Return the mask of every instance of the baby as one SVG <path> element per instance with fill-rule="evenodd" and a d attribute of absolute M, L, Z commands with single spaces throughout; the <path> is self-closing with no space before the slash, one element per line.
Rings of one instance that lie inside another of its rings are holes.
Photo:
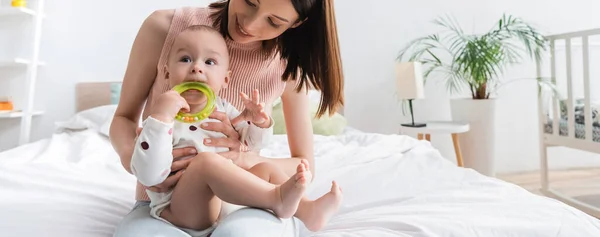
<path fill-rule="evenodd" d="M 181 32 L 177 37 L 170 51 L 164 72 L 171 88 L 184 82 L 201 82 L 207 84 L 216 94 L 216 110 L 226 113 L 231 121 L 236 121 L 238 116 L 243 115 L 248 121 L 232 124 L 239 133 L 243 143 L 251 149 L 259 149 L 265 145 L 272 134 L 273 120 L 263 109 L 264 105 L 259 102 L 258 90 L 253 91 L 251 98 L 242 92 L 240 94 L 246 108 L 241 112 L 218 96 L 220 90 L 227 87 L 230 78 L 228 50 L 224 39 L 219 32 L 207 26 L 192 26 Z M 131 163 L 131 171 L 144 186 L 153 186 L 161 183 L 169 176 L 172 162 L 172 148 L 194 146 L 199 154 L 193 159 L 206 159 L 200 154 L 228 151 L 228 149 L 205 146 L 202 142 L 207 137 L 224 137 L 222 133 L 203 130 L 200 125 L 210 119 L 187 123 L 174 120 L 179 111 L 194 113 L 202 110 L 207 102 L 207 96 L 196 90 L 189 90 L 180 94 L 171 89 L 157 98 L 150 116 L 144 121 L 142 130 L 138 136 Z M 295 176 L 289 177 L 277 167 L 269 163 L 259 163 L 245 172 L 249 172 L 262 179 L 266 183 L 276 184 L 277 203 L 268 204 L 269 208 L 280 218 L 288 218 L 293 215 L 302 221 L 309 230 L 316 231 L 323 227 L 339 207 L 342 197 L 341 190 L 334 181 L 330 191 L 315 201 L 307 200 L 304 196 L 305 189 L 312 178 L 308 162 L 304 160 L 298 165 Z M 212 193 L 203 193 L 196 190 L 175 189 L 165 193 L 157 193 L 147 190 L 150 200 L 151 216 L 177 226 L 193 236 L 207 236 L 212 232 L 215 223 L 227 214 L 222 210 L 217 215 L 204 209 L 200 212 L 192 212 L 189 207 L 197 207 L 203 205 L 212 210 L 216 204 L 223 208 L 226 203 L 219 197 L 207 199 Z M 247 196 L 256 199 L 260 195 L 251 195 L 257 192 L 267 192 L 261 189 L 240 193 L 232 193 L 238 196 Z M 181 180 L 194 173 L 188 166 L 188 171 L 182 175 Z M 244 201 L 229 202 L 235 205 L 245 205 Z M 187 178 L 193 182 L 201 182 L 194 178 Z M 224 178 L 235 174 L 223 173 Z M 189 223 L 210 223 L 210 225 L 194 224 Z M 218 186 L 221 190 L 229 188 Z M 217 159 L 227 160 L 224 156 Z"/>

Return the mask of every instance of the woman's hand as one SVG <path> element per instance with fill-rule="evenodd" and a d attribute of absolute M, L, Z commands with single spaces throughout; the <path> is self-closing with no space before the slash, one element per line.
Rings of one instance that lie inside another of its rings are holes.
<path fill-rule="evenodd" d="M 229 149 L 229 151 L 223 152 L 219 152 L 218 154 L 226 158 L 231 160 L 238 166 L 244 168 L 249 166 L 251 162 L 248 161 L 245 155 L 246 147 L 241 143 L 239 134 L 233 127 L 231 122 L 225 113 L 219 111 L 215 111 L 208 117 L 221 121 L 219 122 L 207 122 L 202 124 L 202 128 L 210 131 L 221 132 L 226 136 L 222 138 L 207 138 L 203 141 L 206 146 L 219 147 L 225 147 Z"/>
<path fill-rule="evenodd" d="M 197 154 L 196 150 L 192 147 L 186 147 L 184 148 L 177 148 L 173 149 L 173 153 L 174 161 L 171 166 L 171 174 L 160 184 L 151 187 L 147 187 L 150 191 L 162 193 L 173 189 L 192 160 L 191 158 L 183 160 L 176 160 L 176 159 L 183 157 Z"/>
<path fill-rule="evenodd" d="M 236 152 L 240 150 L 241 144 L 239 135 L 237 131 L 233 127 L 229 119 L 225 113 L 216 110 L 208 117 L 221 121 L 219 122 L 206 122 L 201 125 L 203 129 L 211 131 L 223 133 L 227 137 L 221 138 L 208 138 L 204 139 L 204 143 L 206 146 L 219 147 L 225 147 L 232 151 Z"/>
<path fill-rule="evenodd" d="M 174 161 L 172 162 L 171 169 L 171 174 L 160 184 L 146 188 L 152 191 L 161 193 L 166 192 L 173 189 L 173 188 L 177 183 L 181 177 L 181 176 L 187 167 L 190 163 L 192 159 L 178 160 L 179 159 L 188 156 L 193 156 L 197 155 L 196 149 L 192 147 L 185 147 L 183 148 L 174 148 L 172 152 Z M 136 130 L 138 137 L 141 132 L 142 128 L 137 128 Z"/>

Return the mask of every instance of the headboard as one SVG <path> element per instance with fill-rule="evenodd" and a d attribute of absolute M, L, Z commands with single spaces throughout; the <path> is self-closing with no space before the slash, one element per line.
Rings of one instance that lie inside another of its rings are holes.
<path fill-rule="evenodd" d="M 76 86 L 76 110 L 77 112 L 96 107 L 104 105 L 117 104 L 119 99 L 121 87 L 122 82 L 85 82 L 83 83 L 78 83 Z"/>

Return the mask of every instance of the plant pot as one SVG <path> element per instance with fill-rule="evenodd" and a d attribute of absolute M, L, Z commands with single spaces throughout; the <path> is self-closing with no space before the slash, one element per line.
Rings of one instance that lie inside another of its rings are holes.
<path fill-rule="evenodd" d="M 455 121 L 460 121 L 469 122 L 470 126 L 469 132 L 463 133 L 458 135 L 460 142 L 460 146 L 465 168 L 471 168 L 484 175 L 489 176 L 495 176 L 495 114 L 496 101 L 494 99 L 476 100 L 470 99 L 452 99 L 450 104 L 451 108 L 452 118 Z"/>

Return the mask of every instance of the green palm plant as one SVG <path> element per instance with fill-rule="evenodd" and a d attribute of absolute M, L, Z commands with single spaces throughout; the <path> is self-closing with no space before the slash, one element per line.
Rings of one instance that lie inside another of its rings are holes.
<path fill-rule="evenodd" d="M 444 74 L 447 89 L 452 93 L 460 93 L 464 88 L 468 88 L 472 99 L 488 99 L 500 83 L 498 79 L 509 65 L 519 63 L 526 53 L 530 58 L 540 60 L 547 46 L 545 38 L 535 29 L 520 19 L 504 14 L 491 30 L 483 34 L 468 34 L 463 31 L 455 19 L 447 16 L 436 19 L 434 23 L 444 28 L 442 32 L 415 39 L 407 44 L 400 52 L 397 60 L 417 61 L 422 63 L 424 70 L 424 78 L 425 82 L 435 71 Z M 542 78 L 535 78 L 539 86 L 555 90 L 551 82 Z"/>

